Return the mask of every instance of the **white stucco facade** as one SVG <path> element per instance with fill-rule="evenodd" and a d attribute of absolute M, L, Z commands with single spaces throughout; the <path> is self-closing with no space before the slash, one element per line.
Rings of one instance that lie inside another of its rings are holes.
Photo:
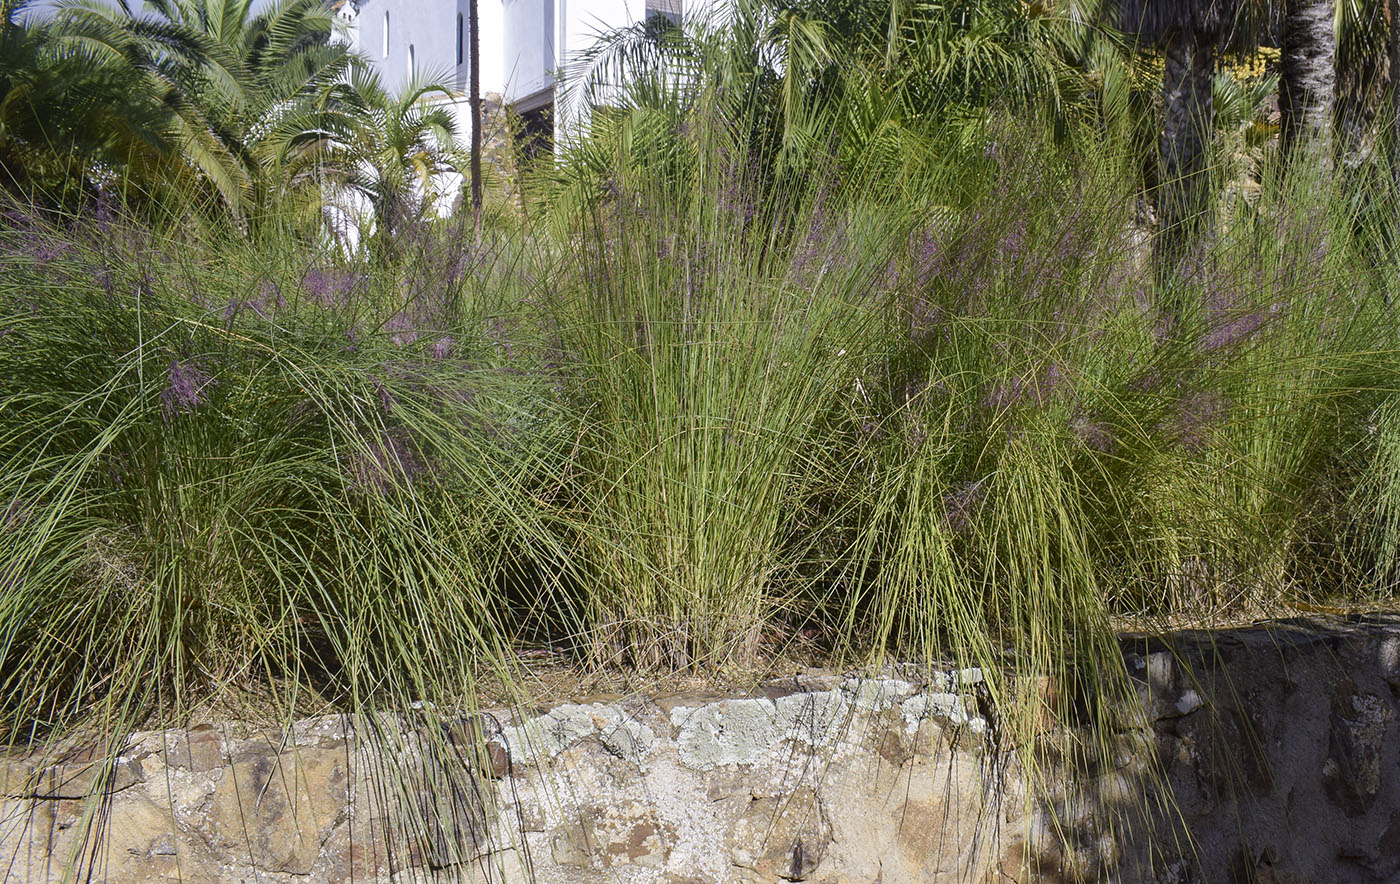
<path fill-rule="evenodd" d="M 679 17 L 683 0 L 478 0 L 480 71 L 480 87 L 483 95 L 499 95 L 519 114 L 548 113 L 557 144 L 568 122 L 553 115 L 558 74 L 572 57 L 590 47 L 601 33 L 634 24 L 657 12 Z M 410 81 L 414 73 L 451 82 L 462 93 L 454 108 L 462 141 L 470 139 L 470 117 L 467 107 L 470 41 L 468 0 L 351 0 L 343 16 L 351 25 L 351 43 L 379 68 L 386 86 L 394 91 Z"/>

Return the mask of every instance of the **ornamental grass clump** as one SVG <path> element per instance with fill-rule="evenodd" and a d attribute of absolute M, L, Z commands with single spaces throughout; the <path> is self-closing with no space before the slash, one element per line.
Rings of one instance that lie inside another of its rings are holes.
<path fill-rule="evenodd" d="M 851 389 L 866 341 L 863 329 L 884 296 L 868 287 L 887 264 L 886 238 L 898 229 L 861 206 L 840 206 L 845 194 L 824 194 L 802 179 L 763 182 L 722 160 L 679 181 L 650 182 L 647 167 L 609 182 L 577 221 L 579 234 L 562 259 L 567 270 L 551 281 L 548 310 L 570 369 L 566 401 L 579 422 L 569 517 L 584 555 L 587 646 L 602 659 L 649 666 L 713 667 L 753 659 L 763 627 L 787 608 L 801 556 L 806 476 L 830 445 L 824 418 Z"/>
<path fill-rule="evenodd" d="M 1393 396 L 1397 381 L 1393 315 L 1383 278 L 1377 276 L 1367 240 L 1373 233 L 1355 228 L 1359 220 L 1322 172 L 1304 167 L 1262 195 L 1256 206 L 1242 206 L 1175 285 L 1170 297 L 1185 305 L 1167 349 L 1182 352 L 1181 368 L 1165 378 L 1154 394 L 1172 407 L 1153 429 L 1163 445 L 1152 469 L 1144 472 L 1139 542 L 1145 545 L 1130 586 L 1164 616 L 1198 615 L 1203 620 L 1272 612 L 1334 596 L 1366 597 L 1374 584 L 1365 563 L 1373 555 L 1354 543 L 1356 521 L 1370 508 L 1343 504 L 1371 482 L 1365 462 L 1374 443 L 1365 433 L 1374 411 Z"/>
<path fill-rule="evenodd" d="M 0 465 L 5 537 L 0 562 L 0 736 L 23 742 L 96 721 L 117 731 L 153 717 L 178 721 L 201 703 L 255 700 L 288 714 L 329 703 L 351 710 L 463 694 L 485 660 L 497 660 L 508 631 L 497 586 L 540 545 L 511 538 L 538 530 L 529 490 L 553 419 L 550 400 L 529 377 L 506 375 L 487 331 L 496 299 L 478 297 L 411 342 L 387 321 L 406 307 L 391 275 L 338 266 L 297 272 L 303 255 L 224 242 L 172 242 L 150 235 L 131 249 L 119 249 L 81 220 L 59 228 L 32 217 L 29 228 L 0 232 L 0 347 Z M 35 230 L 65 247 L 40 263 L 26 243 Z M 466 302 L 476 277 L 437 298 Z"/>

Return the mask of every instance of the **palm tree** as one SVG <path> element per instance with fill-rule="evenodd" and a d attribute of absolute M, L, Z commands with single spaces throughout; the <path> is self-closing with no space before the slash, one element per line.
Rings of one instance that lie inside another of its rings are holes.
<path fill-rule="evenodd" d="M 1350 168 L 1359 167 L 1372 153 L 1374 125 L 1387 71 L 1388 57 L 1386 43 L 1389 30 L 1389 8 L 1380 2 L 1363 3 L 1358 0 L 1345 0 L 1340 8 L 1336 72 L 1336 124 L 1345 164 Z"/>
<path fill-rule="evenodd" d="M 605 104 L 625 108 L 697 101 L 700 95 L 721 96 L 724 104 L 761 118 L 753 134 L 754 147 L 776 142 L 785 156 L 801 151 L 805 142 L 846 145 L 858 154 L 876 132 L 909 132 L 940 126 L 984 123 L 990 108 L 1049 110 L 1065 121 L 1088 104 L 1082 98 L 1093 90 L 1081 63 L 1096 32 L 1090 12 L 1095 0 L 1070 0 L 1060 3 L 1008 3 L 1003 0 L 794 0 L 739 0 L 720 17 L 687 19 L 680 27 L 659 16 L 607 34 L 572 64 L 564 104 L 567 119 L 579 118 L 581 109 Z"/>
<path fill-rule="evenodd" d="M 1236 0 L 1121 0 L 1117 10 L 1118 26 L 1144 42 L 1161 47 L 1164 55 L 1163 120 L 1159 151 L 1160 181 L 1156 200 L 1159 224 L 1158 255 L 1161 268 L 1172 272 L 1185 253 L 1197 228 L 1208 222 L 1209 192 L 1207 174 L 1213 125 L 1212 85 L 1218 54 L 1239 10 Z"/>
<path fill-rule="evenodd" d="M 324 106 L 323 97 L 350 67 L 353 58 L 345 47 L 328 41 L 335 20 L 323 0 L 275 0 L 254 14 L 251 0 L 147 0 L 146 11 L 138 12 L 125 0 L 113 7 L 99 0 L 63 0 L 52 26 L 57 39 L 66 50 L 99 59 L 106 68 L 141 84 L 140 92 L 167 112 L 167 136 L 175 145 L 179 166 L 195 188 L 208 188 L 237 218 L 267 207 L 271 196 L 284 190 L 282 183 L 266 173 L 280 166 L 278 153 L 297 141 L 285 132 L 286 120 L 303 118 L 307 109 Z"/>
<path fill-rule="evenodd" d="M 462 167 L 455 145 L 455 122 L 445 103 L 432 104 L 431 98 L 451 99 L 453 92 L 445 85 L 418 74 L 395 95 L 386 90 L 377 72 L 368 65 L 354 65 L 343 82 L 333 86 L 326 105 L 335 107 L 328 135 L 332 143 L 332 163 L 342 187 L 367 201 L 373 216 L 377 241 L 385 250 L 392 250 L 395 237 L 429 210 L 437 195 L 432 185 L 435 177 Z"/>
<path fill-rule="evenodd" d="M 1285 154 L 1292 154 L 1299 144 L 1306 143 L 1321 147 L 1317 154 L 1325 160 L 1331 127 L 1335 85 L 1336 33 L 1334 22 L 1336 12 L 1335 0 L 1286 0 L 1280 85 L 1281 147 Z"/>
<path fill-rule="evenodd" d="M 0 186 L 23 192 L 28 198 L 62 198 L 58 191 L 77 183 L 77 194 L 93 190 L 93 170 L 148 169 L 160 166 L 170 146 L 165 137 L 165 110 L 146 98 L 139 78 L 126 76 L 89 54 L 59 46 L 47 22 L 27 16 L 33 4 L 25 0 L 0 0 Z"/>

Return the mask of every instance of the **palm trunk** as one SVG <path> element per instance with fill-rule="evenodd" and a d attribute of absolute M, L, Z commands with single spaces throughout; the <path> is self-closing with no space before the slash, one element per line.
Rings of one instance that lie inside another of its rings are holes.
<path fill-rule="evenodd" d="M 1389 9 L 1390 15 L 1388 41 L 1390 68 L 1390 104 L 1386 111 L 1389 115 L 1389 149 L 1391 153 L 1391 165 L 1395 188 L 1400 189 L 1400 0 L 1389 0 Z"/>
<path fill-rule="evenodd" d="M 481 172 L 482 126 L 480 83 L 478 9 L 478 0 L 470 0 L 468 20 L 470 35 L 469 79 L 471 122 L 472 130 L 470 156 L 471 195 L 474 226 L 480 229 L 482 205 L 482 179 Z"/>
<path fill-rule="evenodd" d="M 1207 222 L 1208 188 L 1207 169 L 1213 121 L 1212 81 L 1215 63 L 1215 41 L 1199 31 L 1182 30 L 1172 35 L 1166 46 L 1163 102 L 1164 118 L 1161 152 L 1162 178 L 1158 196 L 1159 235 L 1158 248 L 1159 266 L 1171 273 L 1186 252 L 1195 232 Z"/>
<path fill-rule="evenodd" d="M 1319 158 L 1326 162 L 1335 84 L 1336 35 L 1334 26 L 1335 0 L 1286 0 L 1280 92 L 1281 146 L 1285 156 L 1292 155 L 1301 143 L 1317 149 Z"/>

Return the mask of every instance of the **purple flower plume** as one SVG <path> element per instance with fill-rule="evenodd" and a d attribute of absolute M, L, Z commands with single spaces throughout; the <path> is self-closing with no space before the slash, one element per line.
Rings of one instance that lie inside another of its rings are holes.
<path fill-rule="evenodd" d="M 274 306 L 279 310 L 285 306 L 284 298 L 280 286 L 274 281 L 266 278 L 261 281 L 259 288 L 260 311 L 264 311 Z"/>
<path fill-rule="evenodd" d="M 934 228 L 930 227 L 919 234 L 911 250 L 915 284 L 919 287 L 926 286 L 946 269 L 946 258 L 944 245 L 940 233 Z"/>
<path fill-rule="evenodd" d="M 1018 220 L 1011 228 L 1003 233 L 998 242 L 998 251 L 1003 259 L 1013 260 L 1020 258 L 1024 250 L 1027 232 L 1024 221 Z"/>
<path fill-rule="evenodd" d="M 385 323 L 385 330 L 391 332 L 391 339 L 396 346 L 402 347 L 411 345 L 417 340 L 419 333 L 415 327 L 412 319 L 403 313 L 397 313 Z"/>
<path fill-rule="evenodd" d="M 1084 445 L 1088 448 L 1099 452 L 1107 452 L 1113 449 L 1115 442 L 1114 436 L 1108 426 L 1081 412 L 1076 414 L 1070 419 L 1069 426 L 1070 432 Z"/>
<path fill-rule="evenodd" d="M 24 235 L 22 242 L 22 250 L 39 264 L 46 264 L 54 261 L 64 256 L 71 249 L 67 243 L 53 241 L 39 232 L 29 232 Z"/>
<path fill-rule="evenodd" d="M 397 397 L 393 393 L 378 377 L 372 377 L 371 380 L 373 389 L 380 402 L 381 407 L 385 414 L 390 413 L 397 401 Z"/>
<path fill-rule="evenodd" d="M 1064 371 L 1052 362 L 1041 372 L 1035 372 L 1014 376 L 1009 381 L 995 383 L 983 398 L 982 404 L 985 409 L 997 412 L 1004 411 L 1028 400 L 1040 406 L 1050 399 L 1057 389 L 1061 388 L 1067 381 Z"/>
<path fill-rule="evenodd" d="M 214 382 L 212 375 L 202 367 L 197 360 L 176 360 L 171 362 L 168 374 L 168 383 L 160 395 L 162 413 L 167 423 L 179 414 L 191 411 L 203 404 L 207 398 L 207 391 Z"/>
<path fill-rule="evenodd" d="M 1227 348 L 1243 342 L 1250 338 L 1275 317 L 1279 315 L 1285 310 L 1287 305 L 1282 303 L 1276 303 L 1264 308 L 1255 310 L 1235 318 L 1210 330 L 1202 339 L 1202 349 L 1206 352 Z"/>
<path fill-rule="evenodd" d="M 364 492 L 385 493 L 400 482 L 412 482 L 430 472 L 429 467 L 413 444 L 404 438 L 401 433 L 391 431 L 381 440 L 367 442 L 365 450 L 352 452 L 347 459 L 346 471 L 353 486 Z"/>
<path fill-rule="evenodd" d="M 318 303 L 327 306 L 344 305 L 360 280 L 354 273 L 335 270 L 324 270 L 317 268 L 311 268 L 303 275 L 303 286 L 308 295 Z"/>
<path fill-rule="evenodd" d="M 1215 426 L 1225 419 L 1230 402 L 1221 395 L 1209 392 L 1199 392 L 1185 396 L 1178 402 L 1172 428 L 1182 447 L 1189 452 L 1198 453 L 1206 448 Z"/>
<path fill-rule="evenodd" d="M 100 231 L 104 235 L 109 233 L 112 225 L 117 219 L 117 212 L 113 199 L 109 193 L 101 191 L 96 199 L 94 209 L 94 216 Z"/>
<path fill-rule="evenodd" d="M 955 484 L 942 498 L 944 518 L 949 530 L 954 533 L 963 533 L 970 528 L 986 496 L 985 488 L 982 481 L 963 481 Z"/>

